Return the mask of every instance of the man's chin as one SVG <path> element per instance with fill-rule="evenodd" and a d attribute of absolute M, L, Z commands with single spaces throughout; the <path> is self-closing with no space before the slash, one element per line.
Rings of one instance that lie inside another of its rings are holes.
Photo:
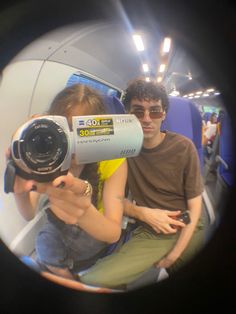
<path fill-rule="evenodd" d="M 147 138 L 153 137 L 153 132 L 149 131 L 143 131 L 144 138 L 148 137 Z"/>
<path fill-rule="evenodd" d="M 144 133 L 144 141 L 149 141 L 154 137 L 150 134 L 146 135 Z"/>

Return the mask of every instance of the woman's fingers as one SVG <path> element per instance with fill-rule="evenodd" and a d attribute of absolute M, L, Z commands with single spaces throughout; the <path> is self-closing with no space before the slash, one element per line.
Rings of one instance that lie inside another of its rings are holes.
<path fill-rule="evenodd" d="M 77 207 L 72 204 L 68 204 L 68 202 L 65 202 L 61 200 L 50 198 L 50 203 L 51 203 L 50 207 L 54 214 L 67 224 L 77 224 L 78 220 L 78 218 L 82 216 L 84 214 L 84 210 Z"/>
<path fill-rule="evenodd" d="M 78 179 L 80 178 L 76 178 L 70 173 L 69 173 L 65 176 L 61 176 L 55 179 L 52 184 L 55 187 L 62 187 L 64 191 L 65 190 L 68 190 L 80 196 L 88 196 L 90 197 L 92 193 L 92 188 L 89 182 L 84 180 Z"/>
<path fill-rule="evenodd" d="M 33 180 L 26 180 L 18 176 L 15 177 L 14 189 L 14 193 L 18 194 L 28 192 L 35 190 L 35 184 Z"/>
<path fill-rule="evenodd" d="M 6 149 L 5 152 L 6 161 L 8 161 L 9 157 L 10 159 L 11 153 L 10 147 Z"/>

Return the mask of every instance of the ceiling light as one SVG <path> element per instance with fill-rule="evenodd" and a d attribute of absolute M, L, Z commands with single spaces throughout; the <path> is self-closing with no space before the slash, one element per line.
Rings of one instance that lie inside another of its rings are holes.
<path fill-rule="evenodd" d="M 170 50 L 171 42 L 171 38 L 167 37 L 164 39 L 162 51 L 164 53 L 168 53 Z"/>
<path fill-rule="evenodd" d="M 143 51 L 144 49 L 144 45 L 142 39 L 140 35 L 134 35 L 132 36 L 135 44 L 138 51 Z"/>
<path fill-rule="evenodd" d="M 174 90 L 168 95 L 175 96 L 179 96 L 180 95 L 179 91 L 175 90 Z"/>
<path fill-rule="evenodd" d="M 161 73 L 165 71 L 166 64 L 165 66 L 165 64 L 161 64 L 159 68 L 159 72 Z"/>
<path fill-rule="evenodd" d="M 141 65 L 143 66 L 143 70 L 144 72 L 148 72 L 149 70 L 148 64 L 144 63 L 146 64 Z"/>

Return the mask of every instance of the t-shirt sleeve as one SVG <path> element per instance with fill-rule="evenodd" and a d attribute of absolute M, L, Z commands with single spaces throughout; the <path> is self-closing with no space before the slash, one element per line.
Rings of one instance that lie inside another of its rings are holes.
<path fill-rule="evenodd" d="M 193 143 L 190 143 L 189 146 L 188 152 L 188 157 L 186 161 L 185 174 L 185 194 L 187 199 L 190 199 L 195 197 L 199 195 L 203 192 L 204 189 L 202 177 L 199 157 L 196 149 Z"/>
<path fill-rule="evenodd" d="M 118 159 L 102 161 L 99 164 L 99 168 L 98 170 L 100 175 L 100 179 L 103 181 L 109 178 L 119 167 L 125 160 L 125 158 L 120 158 Z"/>
<path fill-rule="evenodd" d="M 103 213 L 104 211 L 102 200 L 102 194 L 104 181 L 108 179 L 119 167 L 126 159 L 124 158 L 118 158 L 120 159 L 108 160 L 99 162 L 98 170 L 99 176 L 98 198 L 97 207 L 100 212 Z"/>

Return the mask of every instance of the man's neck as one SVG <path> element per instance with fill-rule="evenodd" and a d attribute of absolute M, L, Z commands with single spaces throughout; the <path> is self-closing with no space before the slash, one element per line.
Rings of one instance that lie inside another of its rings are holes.
<path fill-rule="evenodd" d="M 151 149 L 155 147 L 156 147 L 161 144 L 164 139 L 166 134 L 164 132 L 160 132 L 155 138 L 149 139 L 144 139 L 143 143 L 143 147 L 147 149 Z"/>

